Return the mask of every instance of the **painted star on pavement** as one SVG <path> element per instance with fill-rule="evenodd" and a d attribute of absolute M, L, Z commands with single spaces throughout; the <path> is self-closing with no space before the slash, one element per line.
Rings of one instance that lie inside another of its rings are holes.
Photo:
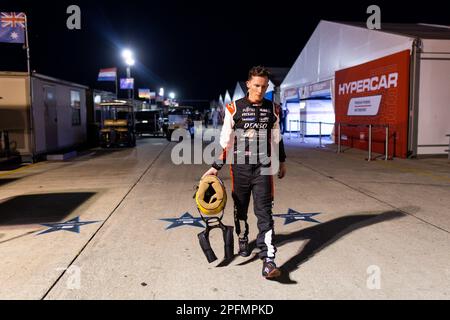
<path fill-rule="evenodd" d="M 300 220 L 305 221 L 311 222 L 320 223 L 320 222 L 310 217 L 320 214 L 320 212 L 316 213 L 304 213 L 298 212 L 290 208 L 289 209 L 287 214 L 275 214 L 272 216 L 277 217 L 284 218 L 286 219 L 284 223 L 284 225 L 292 223 Z"/>
<path fill-rule="evenodd" d="M 79 227 L 85 225 L 99 222 L 101 221 L 84 221 L 80 222 L 78 217 L 75 218 L 65 222 L 60 223 L 56 223 L 40 224 L 42 225 L 51 228 L 37 234 L 38 235 L 62 230 L 64 231 L 68 231 L 72 232 L 79 233 Z"/>
<path fill-rule="evenodd" d="M 166 230 L 173 228 L 174 228 L 185 225 L 189 225 L 204 228 L 204 225 L 203 225 L 199 222 L 202 221 L 202 218 L 196 218 L 187 212 L 180 217 L 181 218 L 176 218 L 158 219 L 164 221 L 172 222 L 172 224 L 167 227 Z"/>

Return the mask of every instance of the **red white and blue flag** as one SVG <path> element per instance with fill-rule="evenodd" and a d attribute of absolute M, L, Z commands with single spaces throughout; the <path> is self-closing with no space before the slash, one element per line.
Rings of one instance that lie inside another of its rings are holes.
<path fill-rule="evenodd" d="M 98 81 L 116 81 L 117 75 L 117 68 L 108 68 L 106 69 L 101 69 L 98 76 Z"/>
<path fill-rule="evenodd" d="M 0 12 L 0 42 L 9 43 L 25 43 L 26 14 L 21 12 L 19 13 L 11 12 Z"/>

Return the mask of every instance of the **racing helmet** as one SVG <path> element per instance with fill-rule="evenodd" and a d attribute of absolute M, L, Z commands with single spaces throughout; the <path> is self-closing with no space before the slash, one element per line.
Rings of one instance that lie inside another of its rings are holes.
<path fill-rule="evenodd" d="M 213 175 L 208 175 L 201 179 L 199 183 L 198 189 L 195 196 L 196 203 L 199 210 L 202 215 L 209 217 L 215 216 L 220 214 L 224 210 L 227 200 L 227 196 L 225 188 L 223 183 L 217 176 Z"/>

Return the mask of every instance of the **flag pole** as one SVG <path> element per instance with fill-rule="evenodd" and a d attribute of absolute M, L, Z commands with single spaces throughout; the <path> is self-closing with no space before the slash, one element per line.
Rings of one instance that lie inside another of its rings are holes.
<path fill-rule="evenodd" d="M 30 76 L 31 78 L 31 73 L 30 56 L 29 42 L 28 29 L 28 23 L 27 16 L 25 13 L 25 41 L 26 41 L 25 45 L 27 57 L 27 67 L 28 73 Z"/>
<path fill-rule="evenodd" d="M 29 78 L 29 87 L 30 109 L 30 122 L 29 126 L 30 134 L 31 141 L 30 141 L 32 145 L 31 148 L 32 158 L 31 160 L 34 164 L 35 158 L 35 154 L 36 144 L 34 130 L 34 123 L 33 106 L 33 102 L 32 79 L 32 73 L 30 59 L 29 37 L 28 30 L 28 17 L 25 13 L 25 46 L 27 58 L 27 70 Z"/>
<path fill-rule="evenodd" d="M 116 99 L 119 99 L 118 94 L 118 82 L 117 67 L 116 69 L 115 83 L 116 95 Z"/>

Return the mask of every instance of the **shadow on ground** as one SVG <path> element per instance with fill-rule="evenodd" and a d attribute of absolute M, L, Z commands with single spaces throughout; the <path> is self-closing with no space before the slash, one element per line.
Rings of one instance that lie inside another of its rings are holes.
<path fill-rule="evenodd" d="M 283 234 L 275 235 L 273 240 L 275 246 L 279 248 L 288 243 L 292 242 L 301 241 L 309 239 L 300 249 L 298 253 L 280 266 L 282 273 L 280 277 L 271 280 L 286 284 L 294 284 L 298 283 L 290 278 L 290 273 L 298 269 L 300 265 L 312 257 L 319 251 L 332 244 L 344 236 L 358 229 L 382 222 L 403 217 L 404 213 L 397 211 L 389 211 L 378 214 L 370 215 L 366 214 L 346 216 L 323 223 L 304 229 L 287 234 Z M 259 260 L 257 253 L 250 259 L 237 265 L 244 265 Z M 223 267 L 229 265 L 237 255 L 231 259 L 222 261 L 217 267 Z M 251 249 L 254 249 L 256 245 L 256 240 L 249 243 Z"/>
<path fill-rule="evenodd" d="M 1 164 L 0 167 L 0 171 L 11 171 L 16 170 L 27 165 L 25 165 L 21 163 L 7 163 L 5 164 Z"/>
<path fill-rule="evenodd" d="M 11 183 L 20 179 L 16 178 L 7 178 L 5 179 L 0 179 L 0 187 L 9 183 Z"/>
<path fill-rule="evenodd" d="M 88 192 L 81 192 L 79 193 L 55 193 L 39 194 L 23 195 L 11 198 L 1 203 L 0 204 L 0 226 L 22 225 L 60 222 L 67 217 L 77 208 L 92 197 L 96 193 Z"/>

